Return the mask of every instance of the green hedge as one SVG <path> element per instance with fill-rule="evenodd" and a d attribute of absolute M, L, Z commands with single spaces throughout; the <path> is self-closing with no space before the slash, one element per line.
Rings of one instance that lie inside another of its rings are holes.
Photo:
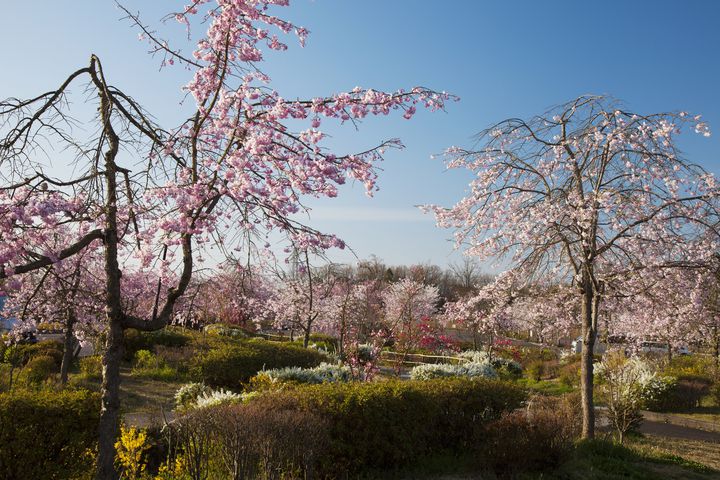
<path fill-rule="evenodd" d="M 190 343 L 192 337 L 188 335 L 169 328 L 165 328 L 160 330 L 149 332 L 142 332 L 135 329 L 128 329 L 124 331 L 124 356 L 125 360 L 129 361 L 133 359 L 137 351 L 142 350 L 147 350 L 152 351 L 156 345 L 160 345 L 168 347 L 181 347 Z"/>
<path fill-rule="evenodd" d="M 59 368 L 56 363 L 54 358 L 48 355 L 33 356 L 25 366 L 22 373 L 27 383 L 32 384 L 37 384 L 43 382 L 48 379 L 54 374 L 59 372 Z"/>
<path fill-rule="evenodd" d="M 217 337 L 206 345 L 198 348 L 199 352 L 190 361 L 190 374 L 194 381 L 201 381 L 210 386 L 237 389 L 241 387 L 261 370 L 294 366 L 303 368 L 316 367 L 326 358 L 318 352 L 287 343 L 273 342 L 259 339 L 241 340 L 234 340 Z"/>
<path fill-rule="evenodd" d="M 512 384 L 496 380 L 454 378 L 425 381 L 390 381 L 367 383 L 327 384 L 308 386 L 263 395 L 250 403 L 262 402 L 268 411 L 291 408 L 300 411 L 313 412 L 328 421 L 330 442 L 323 451 L 318 469 L 330 476 L 336 474 L 340 465 L 349 471 L 358 471 L 364 469 L 389 469 L 412 462 L 421 456 L 442 451 L 460 452 L 482 440 L 487 423 L 499 418 L 501 414 L 518 408 L 525 399 L 525 392 Z"/>
<path fill-rule="evenodd" d="M 93 457 L 91 452 L 95 449 L 99 416 L 99 395 L 85 391 L 62 391 L 41 390 L 37 391 L 14 391 L 10 393 L 0 394 L 0 479 L 61 479 L 78 478 L 92 469 Z"/>
<path fill-rule="evenodd" d="M 34 358 L 50 356 L 59 369 L 63 355 L 63 343 L 53 340 L 47 340 L 38 342 L 34 344 L 17 344 L 9 345 L 5 344 L 4 340 L 0 338 L 0 361 L 2 361 L 6 350 L 15 349 L 13 355 L 21 360 L 22 365 L 24 365 Z"/>
<path fill-rule="evenodd" d="M 669 376 L 670 387 L 665 390 L 661 395 L 651 401 L 647 402 L 646 408 L 653 411 L 663 411 L 667 412 L 691 410 L 699 406 L 702 398 L 711 393 L 712 382 L 706 376 L 697 376 L 686 375 L 675 378 Z"/>

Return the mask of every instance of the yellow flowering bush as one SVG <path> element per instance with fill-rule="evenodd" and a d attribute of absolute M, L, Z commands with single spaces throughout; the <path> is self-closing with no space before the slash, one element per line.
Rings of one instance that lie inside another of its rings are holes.
<path fill-rule="evenodd" d="M 139 430 L 134 427 L 126 428 L 122 425 L 120 439 L 115 443 L 116 453 L 116 463 L 121 469 L 123 479 L 136 480 L 142 478 L 146 468 L 146 464 L 143 457 L 146 451 L 150 449 L 145 431 L 141 429 Z"/>

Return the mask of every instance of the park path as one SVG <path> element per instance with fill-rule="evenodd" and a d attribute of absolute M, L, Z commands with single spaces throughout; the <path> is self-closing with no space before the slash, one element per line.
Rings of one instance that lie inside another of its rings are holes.
<path fill-rule="evenodd" d="M 667 422 L 663 422 L 652 420 L 644 420 L 639 429 L 641 433 L 664 437 L 675 438 L 689 440 L 702 441 L 712 443 L 720 443 L 720 432 L 708 431 Z"/>

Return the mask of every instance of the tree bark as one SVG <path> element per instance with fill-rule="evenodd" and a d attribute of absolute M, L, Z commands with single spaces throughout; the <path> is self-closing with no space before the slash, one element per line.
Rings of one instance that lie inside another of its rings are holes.
<path fill-rule="evenodd" d="M 308 326 L 309 327 L 305 330 L 303 340 L 303 347 L 307 349 L 309 345 L 310 337 L 310 327 Z"/>
<path fill-rule="evenodd" d="M 110 480 L 118 478 L 118 474 L 115 470 L 115 441 L 119 437 L 120 403 L 120 366 L 122 357 L 123 337 L 123 331 L 120 320 L 111 320 L 107 334 L 106 348 L 102 358 L 103 374 L 100 422 L 98 432 L 98 460 L 96 476 L 97 480 Z"/>
<path fill-rule="evenodd" d="M 713 329 L 713 337 L 714 363 L 716 369 L 720 368 L 720 332 L 716 324 Z"/>
<path fill-rule="evenodd" d="M 119 139 L 113 128 L 111 118 L 112 104 L 99 62 L 94 55 L 91 60 L 92 78 L 99 91 L 100 103 L 100 113 L 108 148 L 104 155 L 105 177 L 106 188 L 104 234 L 105 306 L 108 330 L 105 349 L 102 360 L 103 370 L 103 378 L 101 392 L 101 411 L 98 432 L 98 453 L 96 477 L 99 480 L 113 480 L 119 478 L 115 468 L 115 449 L 114 444 L 119 435 L 119 422 L 120 402 L 119 398 L 120 376 L 120 366 L 123 342 L 123 319 L 120 284 L 121 273 L 118 261 L 118 248 L 117 205 L 118 201 L 117 182 L 117 167 L 115 159 L 119 149 Z"/>
<path fill-rule="evenodd" d="M 74 357 L 75 343 L 75 338 L 73 332 L 75 321 L 75 316 L 72 312 L 68 312 L 65 329 L 63 353 L 60 375 L 61 383 L 65 385 L 68 379 L 68 371 Z"/>
<path fill-rule="evenodd" d="M 593 355 L 596 338 L 596 328 L 594 328 L 593 316 L 594 304 L 594 290 L 591 282 L 586 281 L 582 293 L 582 307 L 581 311 L 582 321 L 582 337 L 583 341 L 581 353 L 581 392 L 582 414 L 582 436 L 585 440 L 594 438 L 595 416 L 593 397 Z"/>

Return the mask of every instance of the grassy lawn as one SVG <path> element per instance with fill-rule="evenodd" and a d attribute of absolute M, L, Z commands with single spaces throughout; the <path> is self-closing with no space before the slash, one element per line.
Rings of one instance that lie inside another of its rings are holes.
<path fill-rule="evenodd" d="M 578 480 L 609 479 L 635 479 L 639 480 L 664 479 L 720 479 L 720 471 L 711 468 L 708 463 L 717 463 L 717 454 L 713 456 L 712 449 L 690 458 L 686 449 L 692 447 L 687 443 L 703 443 L 680 441 L 671 447 L 665 448 L 666 439 L 634 438 L 626 448 L 603 441 L 579 444 L 572 458 L 555 471 L 542 476 L 530 476 L 526 478 L 538 478 Z M 683 457 L 678 456 L 677 453 L 682 453 Z"/>
<path fill-rule="evenodd" d="M 177 390 L 184 382 L 178 381 L 159 380 L 137 375 L 132 375 L 130 367 L 126 366 L 121 368 L 121 408 L 124 413 L 145 413 L 155 415 L 160 415 L 161 409 L 168 412 L 174 408 L 174 395 Z M 91 390 L 100 391 L 100 380 L 79 379 L 74 382 Z"/>
<path fill-rule="evenodd" d="M 713 422 L 720 425 L 720 406 L 716 405 L 712 398 L 709 396 L 704 398 L 700 406 L 695 408 L 692 411 L 686 412 L 673 413 L 676 415 L 691 419 Z"/>
<path fill-rule="evenodd" d="M 631 437 L 630 442 L 631 447 L 647 455 L 653 456 L 675 456 L 684 458 L 690 461 L 699 463 L 720 471 L 720 443 L 713 443 L 698 441 L 662 437 L 651 435 L 646 435 L 642 437 Z"/>
<path fill-rule="evenodd" d="M 616 480 L 624 479 L 647 480 L 675 479 L 680 480 L 705 480 L 720 479 L 720 444 L 708 444 L 701 442 L 679 441 L 667 441 L 661 438 L 643 437 L 636 437 L 625 447 L 602 441 L 580 443 L 565 462 L 554 470 L 539 472 L 513 474 L 509 472 L 499 476 L 492 472 L 478 471 L 473 458 L 448 455 L 438 455 L 419 460 L 414 467 L 392 472 L 368 472 L 360 478 L 366 479 L 471 480 L 492 480 L 500 478 L 571 480 Z"/>
<path fill-rule="evenodd" d="M 538 393 L 548 395 L 560 395 L 571 392 L 575 389 L 574 388 L 563 383 L 556 379 L 543 380 L 537 381 L 527 378 L 521 378 L 514 381 L 516 383 L 524 387 L 533 393 Z"/>

